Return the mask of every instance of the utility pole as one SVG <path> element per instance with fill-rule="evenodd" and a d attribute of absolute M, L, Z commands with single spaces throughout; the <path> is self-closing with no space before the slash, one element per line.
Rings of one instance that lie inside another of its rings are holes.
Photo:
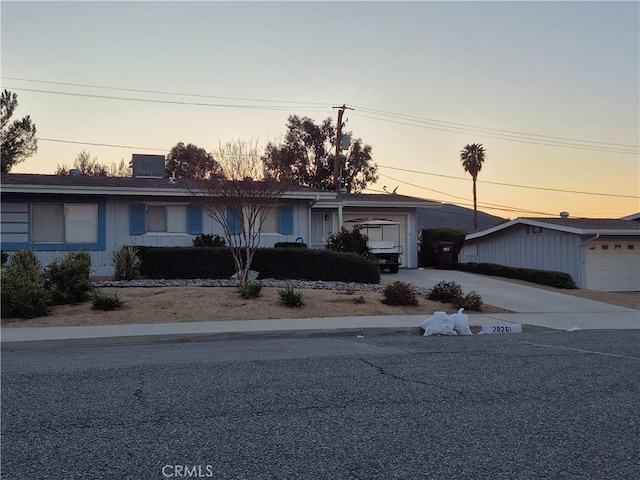
<path fill-rule="evenodd" d="M 341 185 L 339 185 L 341 179 L 340 170 L 341 165 L 340 156 L 341 150 L 342 130 L 343 124 L 342 120 L 345 109 L 349 109 L 354 110 L 344 104 L 341 106 L 332 108 L 338 108 L 338 114 L 336 136 L 336 145 L 334 165 L 333 179 L 333 183 L 336 190 L 337 191 Z"/>

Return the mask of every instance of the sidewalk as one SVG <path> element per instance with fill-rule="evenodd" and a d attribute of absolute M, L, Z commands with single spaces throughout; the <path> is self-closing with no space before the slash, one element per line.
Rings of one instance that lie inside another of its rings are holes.
<path fill-rule="evenodd" d="M 422 332 L 419 326 L 426 315 L 399 315 L 394 316 L 317 318 L 198 322 L 105 326 L 2 328 L 0 337 L 2 348 L 28 348 L 77 346 L 217 340 L 261 336 L 306 336 L 334 334 L 349 335 L 367 335 L 389 333 L 404 333 L 418 335 Z M 566 330 L 573 329 L 640 329 L 640 311 L 629 310 L 628 312 L 618 312 L 582 314 L 552 313 L 469 314 L 471 328 L 476 331 L 484 324 L 522 324 L 524 333 L 544 329 Z"/>
<path fill-rule="evenodd" d="M 305 336 L 334 334 L 347 335 L 394 333 L 420 334 L 419 326 L 427 315 L 387 315 L 389 316 L 254 320 L 118 325 L 109 326 L 1 328 L 0 343 L 3 348 L 29 348 L 78 345 L 100 345 L 157 342 L 199 341 L 257 336 Z M 398 274 L 390 275 L 389 279 L 403 281 L 429 288 L 441 280 L 454 281 L 460 284 L 465 292 L 476 290 L 487 304 L 506 309 L 516 313 L 494 314 L 477 314 L 468 312 L 471 329 L 477 331 L 484 324 L 522 324 L 524 333 L 544 329 L 549 329 L 561 331 L 576 330 L 640 329 L 640 311 L 585 299 L 504 281 L 494 278 L 462 272 L 425 269 L 401 269 Z"/>

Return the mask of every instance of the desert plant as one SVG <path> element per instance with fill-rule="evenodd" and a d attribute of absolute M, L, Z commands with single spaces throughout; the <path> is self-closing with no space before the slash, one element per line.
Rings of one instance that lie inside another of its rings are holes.
<path fill-rule="evenodd" d="M 383 297 L 381 302 L 388 305 L 418 305 L 418 300 L 414 291 L 411 286 L 411 284 L 399 281 L 397 281 L 386 286 L 382 293 Z"/>
<path fill-rule="evenodd" d="M 443 303 L 450 303 L 455 299 L 462 296 L 463 292 L 461 286 L 457 283 L 452 281 L 450 282 L 441 281 L 432 288 L 427 295 L 428 299 L 442 302 Z"/>
<path fill-rule="evenodd" d="M 226 242 L 220 235 L 216 234 L 215 235 L 209 234 L 201 234 L 196 236 L 193 240 L 193 247 L 226 247 Z"/>
<path fill-rule="evenodd" d="M 41 263 L 33 251 L 29 250 L 22 250 L 13 254 L 11 264 L 2 272 L 1 291 L 2 300 L 1 305 L 1 311 L 3 316 L 30 318 L 47 315 L 50 302 L 50 296 L 46 286 L 46 282 Z"/>
<path fill-rule="evenodd" d="M 113 252 L 112 257 L 112 263 L 114 267 L 114 276 L 115 280 L 132 280 L 138 277 L 141 264 L 141 261 L 139 257 L 137 248 L 130 246 L 123 246 L 118 250 Z"/>
<path fill-rule="evenodd" d="M 57 305 L 68 304 L 76 304 L 88 300 L 90 292 L 92 288 L 89 277 L 91 268 L 91 258 L 89 252 L 70 252 L 61 260 L 55 259 L 49 264 L 45 270 L 45 276 L 48 288 L 50 289 L 52 302 Z"/>
<path fill-rule="evenodd" d="M 282 288 L 277 291 L 281 304 L 291 308 L 296 307 L 300 307 L 304 304 L 302 292 L 296 291 L 294 287 L 290 286 L 285 286 L 287 287 Z"/>
<path fill-rule="evenodd" d="M 260 282 L 250 282 L 246 284 L 238 286 L 238 290 L 242 298 L 250 299 L 260 297 L 263 286 Z"/>
<path fill-rule="evenodd" d="M 112 294 L 107 294 L 100 290 L 94 290 L 91 295 L 92 309 L 97 310 L 108 311 L 122 308 L 126 303 L 117 291 Z"/>
<path fill-rule="evenodd" d="M 456 308 L 464 308 L 465 310 L 480 311 L 483 304 L 482 297 L 475 291 L 471 291 L 465 295 L 462 295 L 453 299 L 451 303 Z"/>
<path fill-rule="evenodd" d="M 364 296 L 363 295 L 359 295 L 353 299 L 353 302 L 357 304 L 362 304 L 366 303 L 366 300 Z"/>

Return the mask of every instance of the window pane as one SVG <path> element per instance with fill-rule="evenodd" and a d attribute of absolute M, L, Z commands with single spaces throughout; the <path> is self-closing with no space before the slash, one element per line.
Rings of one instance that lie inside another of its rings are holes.
<path fill-rule="evenodd" d="M 167 209 L 167 232 L 186 232 L 187 220 L 187 209 L 186 205 L 171 205 L 166 207 Z"/>
<path fill-rule="evenodd" d="M 32 204 L 31 227 L 31 239 L 33 242 L 50 243 L 64 243 L 64 204 Z"/>
<path fill-rule="evenodd" d="M 166 223 L 166 214 L 164 206 L 147 206 L 147 232 L 167 232 Z"/>
<path fill-rule="evenodd" d="M 94 204 L 65 204 L 65 230 L 67 243 L 98 243 L 98 206 Z"/>

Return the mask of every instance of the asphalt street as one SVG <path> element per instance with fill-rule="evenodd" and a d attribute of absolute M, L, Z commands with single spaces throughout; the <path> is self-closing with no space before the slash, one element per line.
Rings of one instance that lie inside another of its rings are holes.
<path fill-rule="evenodd" d="M 2 349 L 2 431 L 1 456 L 2 479 L 152 479 L 175 478 L 252 479 L 634 479 L 640 470 L 638 399 L 640 395 L 640 332 L 633 330 L 608 331 L 552 332 L 462 337 L 425 337 L 402 334 L 356 337 L 277 338 L 228 341 L 31 350 Z"/>

